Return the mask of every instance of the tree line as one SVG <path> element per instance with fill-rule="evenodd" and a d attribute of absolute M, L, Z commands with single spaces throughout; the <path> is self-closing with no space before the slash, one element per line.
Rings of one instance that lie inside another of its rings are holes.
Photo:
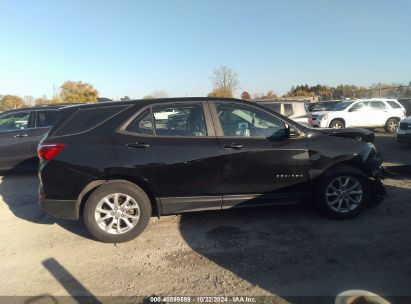
<path fill-rule="evenodd" d="M 305 84 L 294 86 L 285 94 L 281 98 L 306 97 L 318 97 L 319 100 L 339 100 L 345 98 L 368 98 L 385 96 L 388 97 L 411 97 L 411 81 L 408 86 L 394 83 L 392 84 L 374 84 L 369 87 L 359 86 L 355 85 L 341 84 L 335 87 L 326 85 L 319 84 L 312 86 Z M 210 97 L 234 97 L 235 93 L 239 88 L 238 74 L 227 66 L 223 66 L 213 71 L 211 78 L 213 85 L 213 90 L 207 95 Z M 252 97 L 248 91 L 244 91 L 240 94 L 241 99 L 276 99 L 280 97 L 272 90 L 270 90 L 265 93 L 254 93 Z"/>
<path fill-rule="evenodd" d="M 324 100 L 348 98 L 367 98 L 383 96 L 392 97 L 411 97 L 411 81 L 408 86 L 397 84 L 374 84 L 368 87 L 353 85 L 341 84 L 335 87 L 326 85 L 318 84 L 314 86 L 310 86 L 306 84 L 292 86 L 288 92 L 281 97 L 285 98 L 302 97 L 318 97 L 319 100 Z M 64 103 L 93 102 L 97 102 L 99 93 L 92 84 L 80 81 L 65 81 L 60 87 L 60 93 L 49 99 L 45 97 L 35 99 L 30 96 L 21 97 L 14 95 L 0 95 L 0 111 L 23 107 L 30 105 L 40 105 Z M 226 66 L 221 66 L 213 71 L 210 78 L 213 88 L 207 96 L 212 97 L 233 98 L 240 89 L 240 83 L 238 75 L 233 69 Z M 240 95 L 240 99 L 274 99 L 281 98 L 272 90 L 268 90 L 266 93 L 256 92 L 252 95 L 247 91 L 243 91 Z M 143 96 L 143 99 L 162 98 L 170 97 L 166 90 L 157 90 L 147 95 Z M 119 100 L 130 100 L 130 96 L 124 96 Z"/>
<path fill-rule="evenodd" d="M 93 85 L 85 82 L 79 81 L 65 81 L 60 87 L 60 93 L 49 100 L 46 96 L 35 99 L 30 96 L 21 97 L 14 95 L 4 95 L 0 96 L 0 110 L 6 110 L 24 107 L 33 102 L 35 106 L 36 105 L 45 105 L 65 103 L 92 102 L 96 102 L 98 97 L 98 91 L 94 89 Z"/>

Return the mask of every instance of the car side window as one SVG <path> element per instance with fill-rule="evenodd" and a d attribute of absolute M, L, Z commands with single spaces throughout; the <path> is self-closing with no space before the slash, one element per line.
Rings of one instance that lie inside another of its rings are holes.
<path fill-rule="evenodd" d="M 400 109 L 401 107 L 401 105 L 394 101 L 387 101 L 388 104 L 394 109 Z"/>
<path fill-rule="evenodd" d="M 152 118 L 150 109 L 148 109 L 144 111 L 139 115 L 126 127 L 126 131 L 127 131 L 139 134 L 148 135 L 152 135 L 153 131 Z"/>
<path fill-rule="evenodd" d="M 292 104 L 284 104 L 284 115 L 286 116 L 290 116 L 294 114 L 293 109 L 293 108 Z"/>
<path fill-rule="evenodd" d="M 162 106 L 157 106 L 153 107 L 154 124 L 156 135 L 163 136 L 189 136 L 200 137 L 207 136 L 206 125 L 203 108 L 201 104 L 192 104 L 190 105 Z"/>
<path fill-rule="evenodd" d="M 355 104 L 350 108 L 350 112 L 358 111 L 362 111 L 368 109 L 368 102 L 359 102 Z"/>
<path fill-rule="evenodd" d="M 28 128 L 28 124 L 30 113 L 29 111 L 25 112 L 18 112 L 5 114 L 1 116 L 0 117 L 0 131 L 9 131 L 26 129 Z"/>
<path fill-rule="evenodd" d="M 282 136 L 285 134 L 286 128 L 284 122 L 280 119 L 265 112 L 259 109 L 247 106 L 236 104 L 228 104 L 218 103 L 216 106 L 219 119 L 224 135 L 228 137 L 271 137 Z"/>
<path fill-rule="evenodd" d="M 387 109 L 385 104 L 383 102 L 379 101 L 371 101 L 369 106 L 371 110 L 385 110 Z"/>
<path fill-rule="evenodd" d="M 34 125 L 38 128 L 46 127 L 50 127 L 54 125 L 57 120 L 58 120 L 60 113 L 59 111 L 52 110 L 49 110 L 45 111 L 37 111 L 36 120 L 36 124 Z"/>

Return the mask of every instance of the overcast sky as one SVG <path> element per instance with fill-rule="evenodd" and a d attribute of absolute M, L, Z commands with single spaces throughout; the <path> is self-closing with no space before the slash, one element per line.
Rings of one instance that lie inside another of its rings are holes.
<path fill-rule="evenodd" d="M 222 65 L 233 68 L 238 74 L 241 85 L 238 95 L 245 89 L 251 93 L 273 90 L 278 94 L 283 94 L 293 85 L 305 83 L 312 85 L 319 83 L 330 85 L 345 83 L 367 86 L 379 82 L 400 82 L 406 84 L 411 80 L 411 1 L 345 0 L 336 1 L 320 0 L 166 0 L 128 1 L 114 0 L 26 1 L 0 0 L 0 94 L 30 95 L 36 97 L 43 95 L 52 96 L 53 84 L 57 87 L 65 80 L 80 80 L 92 83 L 102 96 L 115 98 L 127 95 L 133 98 L 140 98 L 155 90 L 165 90 L 172 96 L 204 96 L 212 90 L 210 77 L 213 70 Z"/>

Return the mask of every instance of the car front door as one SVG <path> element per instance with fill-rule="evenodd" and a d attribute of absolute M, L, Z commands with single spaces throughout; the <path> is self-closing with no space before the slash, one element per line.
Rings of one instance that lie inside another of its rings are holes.
<path fill-rule="evenodd" d="M 155 192 L 156 197 L 161 201 L 162 213 L 175 213 L 184 211 L 212 209 L 221 209 L 222 200 L 221 191 L 221 167 L 220 148 L 213 129 L 208 106 L 206 102 L 199 102 L 187 103 L 183 103 L 154 105 L 140 114 L 117 136 L 116 145 L 120 159 L 126 167 L 145 171 L 146 176 Z"/>
<path fill-rule="evenodd" d="M 25 162 L 29 157 L 29 131 L 32 124 L 33 118 L 32 112 L 28 111 L 19 111 L 17 112 L 5 113 L 0 116 L 0 170 L 7 170 L 26 166 Z"/>
<path fill-rule="evenodd" d="M 372 125 L 370 114 L 370 111 L 368 106 L 369 102 L 367 101 L 362 101 L 364 102 L 359 102 L 355 103 L 348 108 L 347 110 L 348 112 L 345 118 L 346 120 L 346 126 L 349 127 L 368 127 Z"/>
<path fill-rule="evenodd" d="M 306 136 L 302 133 L 297 136 L 290 136 L 288 127 L 284 121 L 271 113 L 254 106 L 237 103 L 225 102 L 211 102 L 210 107 L 224 162 L 222 195 L 223 193 L 223 208 L 264 205 L 294 202 L 302 200 L 308 184 L 308 175 L 309 157 Z"/>

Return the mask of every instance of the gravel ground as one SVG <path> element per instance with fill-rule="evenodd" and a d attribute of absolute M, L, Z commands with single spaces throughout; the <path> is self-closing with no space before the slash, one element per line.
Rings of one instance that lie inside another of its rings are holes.
<path fill-rule="evenodd" d="M 270 299 L 277 303 L 308 303 L 308 299 L 294 296 L 333 296 L 347 289 L 365 289 L 387 297 L 398 296 L 411 296 L 411 200 L 411 167 L 410 147 L 398 145 L 391 135 L 377 134 L 376 143 L 383 153 L 392 175 L 384 181 L 388 191 L 387 199 L 378 207 L 368 210 L 357 218 L 349 221 L 335 221 L 322 217 L 308 207 L 298 206 L 229 210 L 217 212 L 188 213 L 177 216 L 165 216 L 160 219 L 152 218 L 147 230 L 137 239 L 123 244 L 105 244 L 93 241 L 81 222 L 56 220 L 44 214 L 37 205 L 37 180 L 35 174 L 13 174 L 1 177 L 0 188 L 0 215 L 2 227 L 0 235 L 0 295 L 15 295 L 41 298 L 17 298 L 16 302 L 44 303 L 57 302 L 55 296 L 72 296 L 75 302 L 77 296 L 86 295 L 99 298 L 103 296 L 198 295 L 221 295 L 276 296 Z M 393 303 L 406 303 L 406 299 L 394 298 Z M 333 303 L 324 297 L 323 303 Z"/>

